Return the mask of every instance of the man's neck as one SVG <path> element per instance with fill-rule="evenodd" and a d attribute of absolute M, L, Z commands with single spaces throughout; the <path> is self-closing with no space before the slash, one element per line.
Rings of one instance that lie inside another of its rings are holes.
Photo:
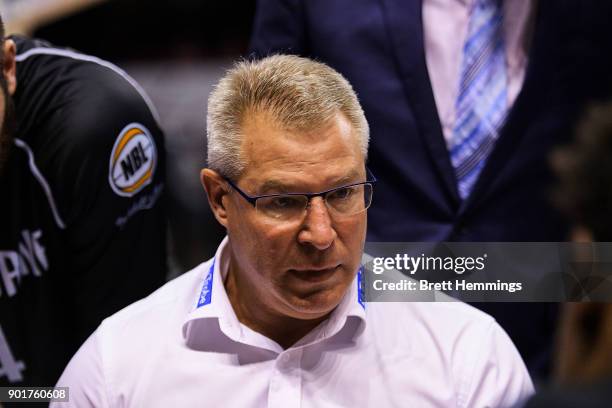
<path fill-rule="evenodd" d="M 318 318 L 309 320 L 299 319 L 281 315 L 271 310 L 262 300 L 266 294 L 260 294 L 254 287 L 247 290 L 240 290 L 246 287 L 246 282 L 240 279 L 241 275 L 234 263 L 230 262 L 229 270 L 224 284 L 231 305 L 239 321 L 251 329 L 277 342 L 283 349 L 287 349 L 300 340 L 322 322 L 328 318 L 329 314 Z"/>

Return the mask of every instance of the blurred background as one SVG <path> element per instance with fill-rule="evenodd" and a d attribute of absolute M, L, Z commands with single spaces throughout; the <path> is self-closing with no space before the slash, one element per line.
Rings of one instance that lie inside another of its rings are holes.
<path fill-rule="evenodd" d="M 166 135 L 166 147 L 168 156 L 167 183 L 170 237 L 170 273 L 172 277 L 188 270 L 212 256 L 224 233 L 208 209 L 206 197 L 199 181 L 199 170 L 204 166 L 206 154 L 205 135 L 206 101 L 212 87 L 232 63 L 246 52 L 255 9 L 255 0 L 229 2 L 218 0 L 23 0 L 0 0 L 0 8 L 8 33 L 19 33 L 47 40 L 55 45 L 71 47 L 81 52 L 94 55 L 114 63 L 124 69 L 142 85 L 157 107 Z"/>

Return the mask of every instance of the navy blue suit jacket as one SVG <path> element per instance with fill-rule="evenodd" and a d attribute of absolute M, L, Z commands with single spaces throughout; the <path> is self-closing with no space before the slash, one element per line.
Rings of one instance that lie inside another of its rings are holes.
<path fill-rule="evenodd" d="M 569 225 L 554 208 L 549 198 L 553 179 L 548 160 L 551 150 L 571 137 L 578 119 L 588 102 L 610 96 L 612 72 L 609 22 L 611 17 L 609 0 L 538 0 L 525 80 L 496 144 L 469 198 L 462 202 L 458 195 L 455 177 L 443 135 L 426 66 L 423 36 L 421 0 L 259 0 L 250 50 L 258 56 L 281 52 L 311 57 L 327 63 L 343 74 L 356 90 L 371 128 L 369 166 L 379 180 L 369 212 L 368 240 L 404 242 L 433 241 L 565 241 Z M 480 307 L 495 317 L 510 334 L 534 374 L 542 374 L 542 361 L 546 361 L 555 322 L 550 307 L 534 305 L 487 304 Z"/>
<path fill-rule="evenodd" d="M 250 50 L 260 55 L 282 52 L 312 57 L 327 63 L 343 74 L 356 90 L 371 128 L 370 167 L 379 180 L 369 214 L 368 241 L 564 241 L 568 225 L 552 207 L 549 198 L 552 177 L 548 164 L 548 155 L 552 148 L 569 137 L 586 101 L 596 97 L 605 97 L 610 87 L 610 71 L 606 72 L 602 63 L 606 58 L 609 66 L 610 42 L 603 37 L 610 14 L 602 13 L 605 1 L 539 0 L 527 71 L 523 87 L 484 169 L 469 198 L 462 202 L 457 193 L 456 181 L 439 120 L 426 66 L 423 38 L 421 0 L 259 0 Z"/>

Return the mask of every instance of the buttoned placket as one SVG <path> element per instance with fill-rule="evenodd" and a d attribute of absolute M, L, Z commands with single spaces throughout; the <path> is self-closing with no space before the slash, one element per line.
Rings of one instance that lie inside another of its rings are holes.
<path fill-rule="evenodd" d="M 268 408 L 296 408 L 301 406 L 302 383 L 301 368 L 301 363 L 303 352 L 303 347 L 293 349 L 289 349 L 279 354 L 276 360 L 271 374 L 268 393 Z"/>

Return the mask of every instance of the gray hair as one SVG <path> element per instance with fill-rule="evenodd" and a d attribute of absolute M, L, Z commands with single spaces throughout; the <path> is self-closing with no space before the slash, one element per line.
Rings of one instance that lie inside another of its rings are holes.
<path fill-rule="evenodd" d="M 245 161 L 241 154 L 242 138 L 242 125 L 247 114 L 265 112 L 288 130 L 308 131 L 324 125 L 338 112 L 342 113 L 352 125 L 358 135 L 360 147 L 365 159 L 367 155 L 369 139 L 369 129 L 365 116 L 354 91 L 348 81 L 340 74 L 325 64 L 301 57 L 286 55 L 274 55 L 258 61 L 243 61 L 236 63 L 219 82 L 209 96 L 207 122 L 208 166 L 226 177 L 237 178 L 244 172 Z"/>

